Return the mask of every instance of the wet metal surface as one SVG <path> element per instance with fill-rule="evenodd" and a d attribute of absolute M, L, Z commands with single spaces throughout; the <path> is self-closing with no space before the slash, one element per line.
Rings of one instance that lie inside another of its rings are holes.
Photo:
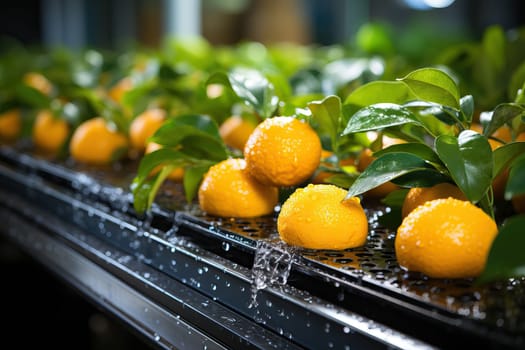
<path fill-rule="evenodd" d="M 324 348 L 344 348 L 350 338 L 354 345 L 372 344 L 403 348 L 420 347 L 426 343 L 449 347 L 447 335 L 461 337 L 454 345 L 477 344 L 491 348 L 518 348 L 524 346 L 525 324 L 524 279 L 515 279 L 480 287 L 474 285 L 472 280 L 430 279 L 418 274 L 408 273 L 400 268 L 395 257 L 393 232 L 381 227 L 377 219 L 389 209 L 381 207 L 366 208 L 371 225 L 366 246 L 341 251 L 303 250 L 287 247 L 279 242 L 276 230 L 276 215 L 251 219 L 218 218 L 204 215 L 195 203 L 186 204 L 181 185 L 168 182 L 162 187 L 151 214 L 141 217 L 134 215 L 129 189 L 137 164 L 130 162 L 104 169 L 79 166 L 70 162 L 55 162 L 14 149 L 0 147 L 0 174 L 11 174 L 13 178 L 5 175 L 2 184 L 37 205 L 52 207 L 54 214 L 107 242 L 151 267 L 206 295 L 275 332 L 280 336 L 302 345 L 315 344 Z M 18 173 L 25 174 L 22 182 L 15 180 Z"/>

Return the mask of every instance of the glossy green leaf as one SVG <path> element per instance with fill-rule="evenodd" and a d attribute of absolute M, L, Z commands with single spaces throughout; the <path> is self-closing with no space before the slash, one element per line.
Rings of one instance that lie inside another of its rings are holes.
<path fill-rule="evenodd" d="M 401 187 L 409 188 L 418 187 L 431 187 L 437 184 L 450 181 L 450 177 L 448 175 L 436 170 L 437 169 L 429 168 L 428 169 L 416 170 L 409 173 L 396 178 L 392 180 L 393 183 Z"/>
<path fill-rule="evenodd" d="M 226 159 L 228 156 L 228 152 L 224 145 L 223 141 L 208 136 L 198 135 L 189 135 L 179 142 L 181 147 L 180 151 L 194 158 L 201 159 L 205 159 L 215 161 L 220 161 Z"/>
<path fill-rule="evenodd" d="M 492 182 L 492 172 L 493 166 L 492 151 L 487 138 L 471 130 L 465 130 L 459 134 L 458 138 L 448 135 L 441 135 L 436 139 L 435 146 L 438 155 L 449 171 L 450 175 L 459 188 L 464 192 L 468 199 L 474 202 L 478 201 L 484 196 Z"/>
<path fill-rule="evenodd" d="M 251 107 L 263 118 L 271 117 L 276 110 L 279 102 L 279 99 L 275 92 L 275 88 L 262 73 L 254 69 L 238 68 L 228 74 L 220 73 L 215 73 L 208 79 L 207 84 L 217 83 L 225 85 L 231 88 L 242 101 L 247 105 Z"/>
<path fill-rule="evenodd" d="M 361 86 L 348 95 L 343 104 L 343 111 L 347 119 L 357 111 L 363 107 L 380 103 L 389 103 L 402 105 L 407 102 L 416 99 L 406 84 L 398 81 L 374 81 Z"/>
<path fill-rule="evenodd" d="M 312 117 L 317 125 L 317 128 L 320 135 L 327 135 L 331 142 L 332 150 L 337 150 L 337 140 L 339 132 L 339 122 L 341 114 L 341 102 L 339 96 L 329 96 L 321 101 L 313 101 L 308 103 L 308 107 L 312 113 Z"/>
<path fill-rule="evenodd" d="M 474 99 L 472 95 L 467 95 L 460 98 L 460 109 L 463 114 L 464 117 L 465 115 L 465 121 L 471 124 L 474 113 L 475 106 Z"/>
<path fill-rule="evenodd" d="M 525 254 L 523 254 L 523 247 L 525 247 L 525 236 L 523 233 L 523 227 L 525 227 L 525 215 L 520 215 L 509 218 L 502 226 L 491 247 L 484 270 L 480 276 L 476 280 L 476 284 L 481 284 L 499 280 L 504 280 L 510 278 L 525 276 Z"/>
<path fill-rule="evenodd" d="M 413 154 L 424 160 L 432 165 L 437 168 L 443 167 L 441 160 L 434 150 L 426 144 L 420 143 L 402 143 L 391 145 L 374 153 L 374 157 L 379 157 L 385 154 L 390 153 L 400 153 L 400 152 Z"/>
<path fill-rule="evenodd" d="M 214 160 L 218 161 L 227 158 L 228 152 L 224 143 L 219 134 L 218 127 L 214 120 L 206 116 L 200 115 L 185 115 L 172 118 L 163 123 L 161 126 L 149 140 L 165 146 L 172 147 L 176 147 L 182 152 L 189 156 L 196 158 Z"/>
<path fill-rule="evenodd" d="M 422 159 L 412 154 L 406 153 L 387 153 L 373 161 L 357 178 L 349 189 L 347 195 L 348 198 L 362 194 L 367 191 L 401 176 L 415 171 L 428 169 L 427 163 Z"/>
<path fill-rule="evenodd" d="M 525 142 L 512 142 L 499 147 L 493 151 L 494 162 L 493 177 L 495 177 L 501 173 L 505 169 L 510 166 L 516 158 L 525 153 Z"/>
<path fill-rule="evenodd" d="M 198 191 L 201 182 L 204 175 L 213 164 L 212 162 L 199 162 L 198 164 L 186 168 L 184 173 L 183 182 L 184 189 L 187 202 L 190 203 L 195 197 Z"/>
<path fill-rule="evenodd" d="M 182 153 L 168 148 L 162 148 L 151 153 L 144 155 L 140 162 L 136 175 L 131 184 L 131 189 L 133 196 L 133 204 L 135 209 L 138 213 L 142 213 L 150 208 L 157 193 L 159 187 L 171 171 L 177 167 L 182 167 L 194 161 Z M 151 175 L 153 170 L 162 165 L 161 171 L 154 175 Z"/>
<path fill-rule="evenodd" d="M 345 135 L 358 132 L 362 132 L 374 130 L 410 123 L 421 125 L 421 124 L 415 115 L 407 109 L 397 104 L 381 103 L 362 108 L 352 116 L 342 134 Z"/>
<path fill-rule="evenodd" d="M 460 97 L 459 88 L 451 77 L 442 70 L 434 68 L 423 68 L 414 71 L 399 80 L 405 83 L 416 97 L 420 100 L 432 102 L 452 107 L 458 109 Z"/>
<path fill-rule="evenodd" d="M 495 131 L 507 123 L 509 123 L 514 119 L 521 116 L 525 116 L 525 106 L 520 104 L 512 103 L 502 103 L 497 106 L 492 114 L 489 122 L 484 128 L 483 134 L 487 136 L 492 135 Z"/>
<path fill-rule="evenodd" d="M 505 190 L 505 199 L 510 200 L 512 197 L 525 194 L 525 153 L 524 153 L 516 159 L 511 166 Z"/>

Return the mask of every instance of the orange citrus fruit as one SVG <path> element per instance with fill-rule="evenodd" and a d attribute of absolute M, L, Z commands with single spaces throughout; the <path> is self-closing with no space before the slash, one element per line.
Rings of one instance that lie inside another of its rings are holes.
<path fill-rule="evenodd" d="M 278 189 L 275 187 L 263 185 L 256 180 L 247 172 L 245 159 L 231 158 L 220 162 L 212 166 L 205 175 L 198 191 L 198 196 L 200 208 L 208 214 L 221 217 L 256 217 L 271 214 L 278 202 Z"/>
<path fill-rule="evenodd" d="M 339 187 L 328 184 L 309 184 L 308 186 L 295 190 L 282 205 L 278 218 L 277 225 L 278 232 L 282 240 L 291 245 L 298 246 L 309 249 L 326 249 L 339 250 L 361 246 L 365 244 L 368 233 L 368 220 L 358 197 L 345 199 L 347 191 Z"/>
<path fill-rule="evenodd" d="M 42 110 L 37 115 L 33 125 L 32 134 L 32 139 L 33 143 L 37 149 L 47 152 L 54 153 L 58 152 L 61 147 L 65 144 L 70 132 L 70 125 L 63 119 L 55 117 L 50 110 Z"/>
<path fill-rule="evenodd" d="M 140 152 L 144 151 L 148 140 L 162 124 L 166 118 L 166 113 L 164 110 L 157 108 L 151 108 L 153 109 L 148 109 L 136 116 L 130 124 L 129 133 L 131 145 L 134 149 Z"/>
<path fill-rule="evenodd" d="M 227 146 L 231 147 L 236 149 L 243 150 L 246 143 L 249 137 L 254 130 L 256 126 L 252 123 L 244 118 L 237 116 L 231 116 L 222 123 L 219 128 L 219 132 L 221 137 Z"/>
<path fill-rule="evenodd" d="M 10 109 L 0 114 L 0 140 L 10 141 L 14 141 L 21 133 L 22 127 L 21 113 L 19 109 Z"/>
<path fill-rule="evenodd" d="M 399 265 L 410 271 L 418 271 L 434 278 L 466 278 L 478 276 L 484 269 L 489 251 L 498 231 L 495 221 L 481 209 L 470 202 L 449 197 L 429 201 L 417 207 L 405 217 L 397 230 L 395 241 L 395 251 Z"/>
<path fill-rule="evenodd" d="M 168 179 L 178 182 L 182 181 L 184 176 L 184 170 L 181 166 L 180 168 L 176 168 L 168 175 Z M 159 144 L 153 142 L 149 142 L 146 147 L 145 154 L 147 154 L 155 151 L 163 147 Z M 157 173 L 160 169 L 160 167 L 157 167 L 152 171 L 152 175 L 153 174 Z"/>
<path fill-rule="evenodd" d="M 119 159 L 125 155 L 129 144 L 128 138 L 122 133 L 115 130 L 101 117 L 96 117 L 83 122 L 75 130 L 70 141 L 69 148 L 71 156 L 77 161 L 83 163 L 98 165 L 108 164 Z"/>
<path fill-rule="evenodd" d="M 108 94 L 111 99 L 115 102 L 120 103 L 122 103 L 122 99 L 125 93 L 133 88 L 133 82 L 131 78 L 129 77 L 124 77 L 109 89 Z"/>
<path fill-rule="evenodd" d="M 463 200 L 468 200 L 464 193 L 455 185 L 448 183 L 440 183 L 430 187 L 414 187 L 409 190 L 404 200 L 402 208 L 402 217 L 406 217 L 410 212 L 420 205 L 428 201 L 440 198 L 446 198 L 451 197 Z"/>
<path fill-rule="evenodd" d="M 260 182 L 267 185 L 280 186 L 290 186 L 299 185 L 312 176 L 320 163 L 321 155 L 321 142 L 319 137 L 312 127 L 306 123 L 292 117 L 281 116 L 264 119 L 255 129 L 248 139 L 244 151 L 248 171 Z"/>
<path fill-rule="evenodd" d="M 48 96 L 52 94 L 53 86 L 49 80 L 44 76 L 40 73 L 34 72 L 29 72 L 24 75 L 23 80 L 26 85 L 30 86 L 39 91 L 43 94 Z"/>

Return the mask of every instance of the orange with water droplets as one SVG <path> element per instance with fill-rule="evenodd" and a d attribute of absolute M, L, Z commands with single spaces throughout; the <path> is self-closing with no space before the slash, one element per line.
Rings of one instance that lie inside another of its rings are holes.
<path fill-rule="evenodd" d="M 292 117 L 281 116 L 264 119 L 255 129 L 248 139 L 244 151 L 248 172 L 263 184 L 280 187 L 295 186 L 304 182 L 312 176 L 320 163 L 321 155 L 321 141 L 314 129 L 308 124 Z"/>
<path fill-rule="evenodd" d="M 277 226 L 278 232 L 282 240 L 289 244 L 309 249 L 324 249 L 339 250 L 361 246 L 365 244 L 368 233 L 368 220 L 358 197 L 345 199 L 347 191 L 337 186 L 326 184 L 310 184 L 303 188 L 299 188 L 292 193 L 283 204 L 278 217 Z"/>
<path fill-rule="evenodd" d="M 414 187 L 409 190 L 404 200 L 402 208 L 402 217 L 406 217 L 412 210 L 428 201 L 440 198 L 446 198 L 451 197 L 463 200 L 468 200 L 464 193 L 455 185 L 450 183 L 440 183 L 430 187 Z"/>
<path fill-rule="evenodd" d="M 210 215 L 222 217 L 254 217 L 266 215 L 273 213 L 274 209 L 278 202 L 278 188 L 271 186 L 263 185 L 250 175 L 247 169 L 245 160 L 238 158 L 231 158 L 212 165 L 204 177 L 198 191 L 199 206 L 205 212 Z"/>
<path fill-rule="evenodd" d="M 449 197 L 429 201 L 417 207 L 406 216 L 397 230 L 395 241 L 395 250 L 397 259 L 400 265 L 407 270 L 420 272 L 434 278 L 469 278 L 478 276 L 484 269 L 492 243 L 498 232 L 498 228 L 494 220 L 482 210 L 470 202 Z"/>

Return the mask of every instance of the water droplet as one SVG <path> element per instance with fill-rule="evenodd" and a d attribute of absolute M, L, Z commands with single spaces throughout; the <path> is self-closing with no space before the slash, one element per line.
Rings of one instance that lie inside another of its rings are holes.
<path fill-rule="evenodd" d="M 350 333 L 350 328 L 347 326 L 346 325 L 343 329 L 343 332 L 346 334 Z"/>

